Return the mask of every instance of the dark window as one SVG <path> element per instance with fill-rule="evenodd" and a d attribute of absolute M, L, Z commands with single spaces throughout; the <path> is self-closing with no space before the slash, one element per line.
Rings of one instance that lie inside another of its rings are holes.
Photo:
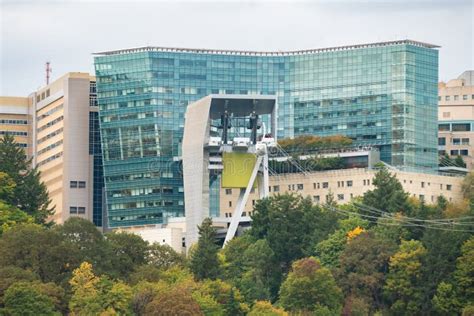
<path fill-rule="evenodd" d="M 86 186 L 86 182 L 84 181 L 79 181 L 78 183 L 78 187 L 81 188 L 85 188 Z"/>
<path fill-rule="evenodd" d="M 85 214 L 85 207 L 78 207 L 78 214 Z"/>
<path fill-rule="evenodd" d="M 455 156 L 459 155 L 459 150 L 451 150 L 450 153 L 451 156 Z"/>
<path fill-rule="evenodd" d="M 452 185 L 447 184 L 446 186 L 446 190 L 451 191 L 452 187 Z"/>
<path fill-rule="evenodd" d="M 353 185 L 353 181 L 352 180 L 348 180 L 347 183 L 347 187 L 352 187 Z"/>
<path fill-rule="evenodd" d="M 455 123 L 453 124 L 452 125 L 452 131 L 471 131 L 470 124 Z"/>
<path fill-rule="evenodd" d="M 275 185 L 274 187 L 273 185 L 273 192 L 279 192 L 280 190 L 280 186 L 279 185 Z"/>
<path fill-rule="evenodd" d="M 327 182 L 323 182 L 322 185 L 323 188 L 328 188 L 329 187 L 329 183 Z"/>
<path fill-rule="evenodd" d="M 468 156 L 468 150 L 467 149 L 463 149 L 461 150 L 460 151 L 460 155 L 463 156 Z"/>
<path fill-rule="evenodd" d="M 77 188 L 78 186 L 78 182 L 76 181 L 70 181 L 70 188 Z"/>
<path fill-rule="evenodd" d="M 297 189 L 299 190 L 303 190 L 304 187 L 303 184 L 297 184 Z"/>
<path fill-rule="evenodd" d="M 231 195 L 232 193 L 232 189 L 225 189 L 226 196 L 227 195 Z"/>
<path fill-rule="evenodd" d="M 438 130 L 441 131 L 450 131 L 450 124 L 439 124 Z"/>
<path fill-rule="evenodd" d="M 78 210 L 77 211 L 77 207 L 75 207 L 71 206 L 70 209 L 70 214 L 77 214 Z"/>
<path fill-rule="evenodd" d="M 438 145 L 443 146 L 447 145 L 446 144 L 446 139 L 445 137 L 442 137 L 438 138 Z"/>

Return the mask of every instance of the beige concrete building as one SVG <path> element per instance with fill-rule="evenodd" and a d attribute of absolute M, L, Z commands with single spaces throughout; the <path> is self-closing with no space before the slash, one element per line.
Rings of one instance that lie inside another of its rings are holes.
<path fill-rule="evenodd" d="M 31 157 L 32 151 L 32 116 L 30 112 L 30 99 L 26 97 L 0 97 L 0 137 L 6 134 L 12 135 L 17 143 L 26 150 L 28 157 Z"/>
<path fill-rule="evenodd" d="M 64 75 L 48 85 L 32 93 L 26 98 L 16 98 L 6 97 L 0 98 L 0 122 L 18 120 L 24 123 L 17 126 L 0 125 L 0 130 L 12 131 L 17 130 L 21 132 L 17 137 L 18 142 L 25 145 L 32 157 L 32 164 L 38 168 L 41 173 L 42 181 L 46 184 L 52 204 L 55 208 L 55 214 L 50 219 L 57 223 L 62 223 L 72 216 L 81 217 L 92 221 L 102 227 L 102 190 L 103 184 L 102 173 L 99 177 L 97 172 L 101 172 L 102 162 L 94 158 L 100 157 L 100 145 L 94 144 L 100 141 L 98 126 L 98 109 L 96 99 L 95 78 L 86 73 L 72 72 Z M 95 181 L 99 182 L 94 186 Z"/>
<path fill-rule="evenodd" d="M 284 174 L 270 177 L 270 185 L 269 190 L 271 195 L 286 192 L 300 194 L 304 196 L 310 196 L 314 203 L 325 203 L 330 193 L 332 193 L 336 202 L 342 204 L 350 202 L 352 198 L 363 195 L 366 191 L 374 189 L 372 182 L 376 172 L 376 170 L 361 168 L 355 168 L 353 169 L 346 169 L 306 173 L 298 173 Z M 444 176 L 440 175 L 397 171 L 390 171 L 396 174 L 397 178 L 401 183 L 405 191 L 411 195 L 425 201 L 429 204 L 436 202 L 438 196 L 444 196 L 448 201 L 455 202 L 462 200 L 461 184 L 462 184 L 463 177 Z M 220 196 L 220 217 L 228 218 L 231 217 L 239 194 L 238 190 L 232 189 L 222 189 Z M 248 203 L 246 204 L 244 217 L 251 215 L 252 208 L 258 199 L 258 194 L 252 193 Z"/>
<path fill-rule="evenodd" d="M 453 157 L 460 155 L 464 160 L 468 169 L 473 170 L 474 168 L 474 105 L 474 71 L 466 71 L 456 79 L 451 80 L 446 83 L 442 82 L 438 84 L 439 92 L 439 150 L 440 154 L 446 153 Z"/>

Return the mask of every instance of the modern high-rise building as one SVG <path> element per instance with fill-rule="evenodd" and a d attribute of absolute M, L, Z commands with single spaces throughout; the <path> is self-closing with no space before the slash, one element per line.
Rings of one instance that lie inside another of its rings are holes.
<path fill-rule="evenodd" d="M 210 94 L 275 95 L 278 103 L 278 130 L 270 132 L 279 138 L 309 134 L 323 136 L 341 134 L 352 138 L 356 145 L 378 146 L 383 161 L 402 170 L 433 172 L 437 169 L 437 102 L 438 56 L 437 46 L 410 40 L 288 52 L 264 52 L 146 47 L 97 53 L 95 59 L 101 126 L 108 221 L 110 227 L 123 227 L 161 223 L 168 217 L 184 215 L 183 181 L 180 166 L 181 146 L 186 105 Z M 237 125 L 233 127 L 235 133 L 246 133 L 246 127 Z"/>
<path fill-rule="evenodd" d="M 464 72 L 456 79 L 451 80 L 446 83 L 443 82 L 439 83 L 439 111 L 438 115 L 439 123 L 439 137 L 438 142 L 440 154 L 447 154 L 452 157 L 461 156 L 466 164 L 466 167 L 470 170 L 474 170 L 474 151 L 473 147 L 474 141 L 474 70 Z"/>
<path fill-rule="evenodd" d="M 18 98 L 4 97 L 0 98 L 0 131 L 7 133 L 15 133 L 16 141 L 26 148 L 32 159 L 32 163 L 41 173 L 41 179 L 47 187 L 52 204 L 55 208 L 55 213 L 50 220 L 61 224 L 70 217 L 75 216 L 84 218 L 94 222 L 98 226 L 102 226 L 103 198 L 103 182 L 101 148 L 96 93 L 95 78 L 86 73 L 68 73 L 46 86 L 32 93 L 26 98 Z M 12 126 L 16 126 L 14 131 Z"/>

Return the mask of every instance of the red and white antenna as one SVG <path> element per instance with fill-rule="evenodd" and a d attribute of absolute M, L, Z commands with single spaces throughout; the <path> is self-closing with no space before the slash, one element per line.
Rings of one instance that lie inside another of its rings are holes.
<path fill-rule="evenodd" d="M 48 60 L 46 63 L 46 69 L 45 67 L 46 73 L 46 85 L 49 85 L 50 77 L 50 73 L 52 72 L 52 68 L 50 67 L 50 63 Z"/>

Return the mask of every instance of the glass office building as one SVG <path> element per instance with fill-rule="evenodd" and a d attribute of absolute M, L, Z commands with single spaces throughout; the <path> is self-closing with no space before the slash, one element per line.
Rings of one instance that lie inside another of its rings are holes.
<path fill-rule="evenodd" d="M 277 95 L 278 103 L 278 131 L 272 131 L 279 138 L 308 134 L 321 136 L 339 134 L 352 138 L 357 145 L 379 146 L 383 161 L 403 170 L 434 172 L 437 166 L 437 103 L 438 53 L 437 46 L 409 40 L 290 52 L 257 52 L 147 47 L 97 53 L 95 58 L 108 218 L 109 227 L 118 227 L 160 223 L 170 216 L 182 216 L 184 212 L 183 184 L 180 169 L 181 145 L 186 107 L 189 103 L 211 94 Z"/>

